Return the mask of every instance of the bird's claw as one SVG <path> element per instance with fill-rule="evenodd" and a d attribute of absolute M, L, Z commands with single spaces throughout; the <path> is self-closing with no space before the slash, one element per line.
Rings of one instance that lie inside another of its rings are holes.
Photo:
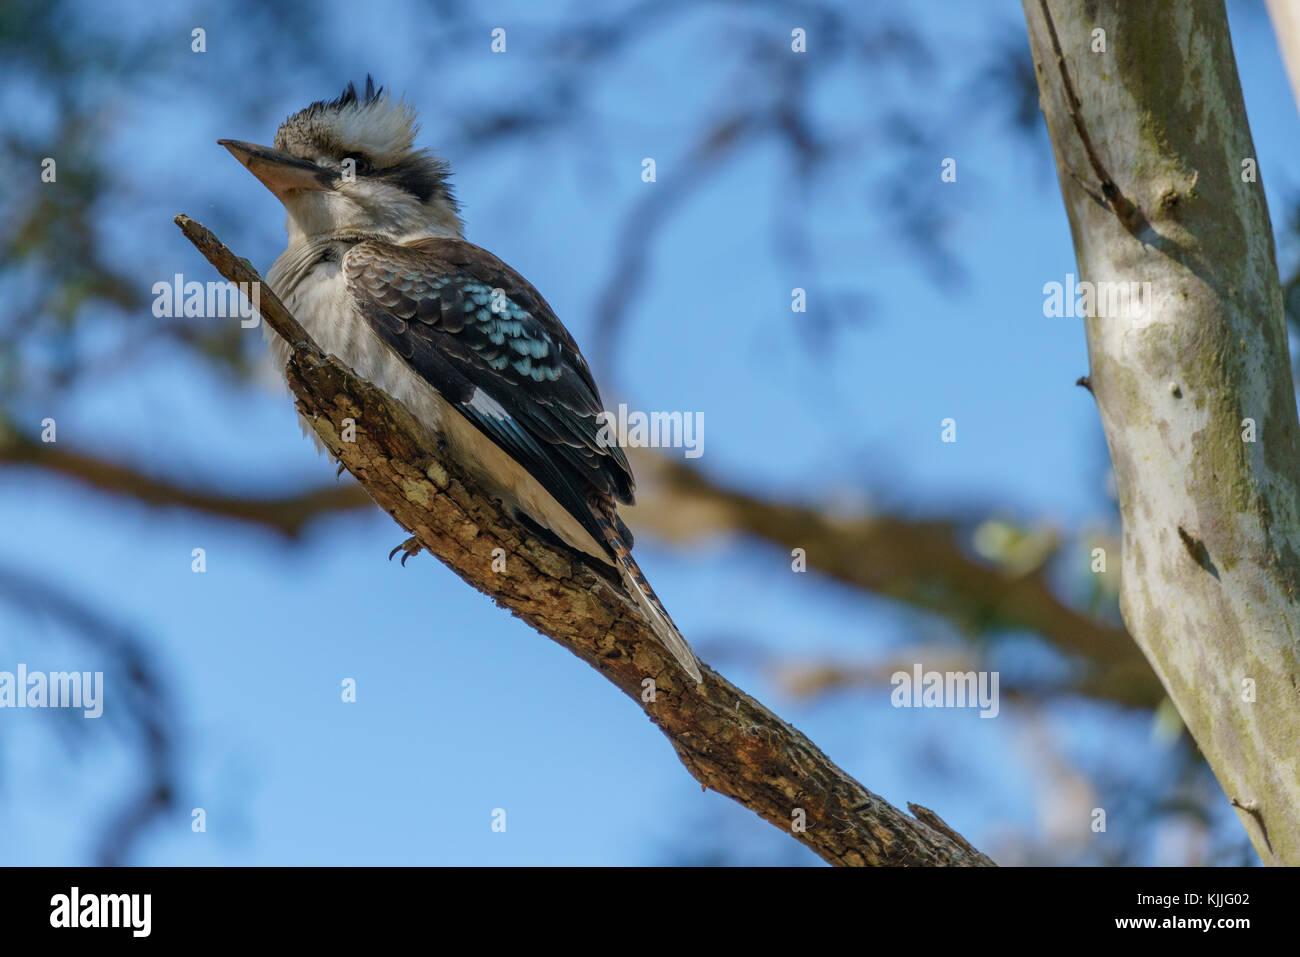
<path fill-rule="evenodd" d="M 413 536 L 400 544 L 391 551 L 388 557 L 390 562 L 399 551 L 404 551 L 400 564 L 404 567 L 408 559 L 419 553 L 423 547 L 417 537 Z"/>

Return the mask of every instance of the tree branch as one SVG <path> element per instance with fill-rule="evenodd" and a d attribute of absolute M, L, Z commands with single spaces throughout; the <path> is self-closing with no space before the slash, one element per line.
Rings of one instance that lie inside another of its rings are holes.
<path fill-rule="evenodd" d="M 702 685 L 686 681 L 630 602 L 614 585 L 568 554 L 539 541 L 509 517 L 452 461 L 432 458 L 419 439 L 419 426 L 400 405 L 356 378 L 333 358 L 324 356 L 265 284 L 261 285 L 260 310 L 265 322 L 295 345 L 285 372 L 301 413 L 309 419 L 330 451 L 351 471 L 374 500 L 464 580 L 591 665 L 641 706 L 670 740 L 688 771 L 704 786 L 735 799 L 836 865 L 992 865 L 991 861 L 928 814 L 926 822 L 906 815 L 851 779 L 802 734 L 706 666 Z M 196 221 L 178 215 L 177 224 L 225 278 L 235 282 L 261 282 L 256 273 Z M 506 573 L 493 572 L 494 549 L 508 556 Z M 355 420 L 355 441 L 341 440 L 347 418 Z M 791 827 L 804 819 L 807 828 Z"/>
<path fill-rule="evenodd" d="M 327 486 L 274 498 L 251 498 L 211 492 L 148 475 L 130 466 L 37 441 L 0 422 L 0 463 L 38 467 L 64 476 L 101 491 L 129 496 L 147 505 L 158 507 L 180 507 L 215 516 L 243 521 L 290 538 L 297 538 L 309 523 L 319 516 L 368 505 L 371 499 L 356 485 Z"/>
<path fill-rule="evenodd" d="M 1124 630 L 1108 625 L 1057 600 L 1041 572 L 1022 574 L 969 558 L 955 537 L 951 520 L 917 521 L 891 516 L 869 516 L 857 519 L 833 518 L 814 508 L 758 499 L 710 479 L 706 474 L 644 450 L 629 450 L 639 481 L 638 504 L 625 515 L 633 528 L 679 544 L 707 535 L 741 533 L 785 548 L 804 547 L 809 567 L 851 586 L 888 597 L 943 616 L 974 637 L 996 628 L 1028 628 L 1081 664 L 1082 671 L 1067 686 L 1074 693 L 1129 706 L 1155 707 L 1165 694 L 1146 660 Z M 150 475 L 132 466 L 38 441 L 0 420 L 0 464 L 38 467 L 110 494 L 124 495 L 150 507 L 181 508 L 245 523 L 296 540 L 316 518 L 372 505 L 372 499 L 360 485 L 323 486 L 268 499 L 229 495 Z"/>
<path fill-rule="evenodd" d="M 1070 608 L 1054 595 L 1043 572 L 1019 573 L 971 558 L 955 539 L 953 522 L 917 521 L 889 515 L 870 515 L 858 518 L 831 517 L 813 508 L 762 500 L 717 483 L 699 470 L 662 456 L 633 450 L 632 457 L 639 479 L 638 504 L 626 516 L 634 529 L 645 525 L 668 540 L 685 541 L 707 534 L 741 532 L 786 548 L 803 547 L 809 567 L 847 584 L 944 616 L 963 629 L 982 634 L 994 629 L 1032 630 L 1083 667 L 1073 687 L 1077 692 L 1128 706 L 1155 707 L 1165 694 L 1144 656 L 1126 631 Z"/>

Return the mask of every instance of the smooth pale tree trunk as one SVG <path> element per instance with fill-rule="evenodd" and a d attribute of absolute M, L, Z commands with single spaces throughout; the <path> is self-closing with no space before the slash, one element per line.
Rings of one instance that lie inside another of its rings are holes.
<path fill-rule="evenodd" d="M 1118 485 L 1123 524 L 1122 615 L 1210 764 L 1265 863 L 1300 864 L 1300 440 L 1272 233 L 1222 4 L 1211 0 L 1023 0 L 1042 102 L 1052 140 L 1081 282 L 1149 283 L 1146 302 L 1086 319 L 1090 385 L 1099 409 Z"/>

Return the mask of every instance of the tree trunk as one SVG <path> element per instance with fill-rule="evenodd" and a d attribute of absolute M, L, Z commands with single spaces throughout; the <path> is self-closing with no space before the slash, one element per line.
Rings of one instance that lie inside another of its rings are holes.
<path fill-rule="evenodd" d="M 1300 864 L 1300 494 L 1300 436 L 1271 227 L 1240 90 L 1224 8 L 1220 2 L 1185 3 L 1174 0 L 1023 0 L 1036 70 L 1082 281 L 1126 284 L 1101 290 L 1096 314 L 1086 318 L 1091 390 L 1099 407 L 1118 486 L 1123 524 L 1121 609 L 1128 626 L 1208 760 L 1265 863 Z M 1137 300 L 1108 296 L 1115 289 L 1145 293 Z"/>

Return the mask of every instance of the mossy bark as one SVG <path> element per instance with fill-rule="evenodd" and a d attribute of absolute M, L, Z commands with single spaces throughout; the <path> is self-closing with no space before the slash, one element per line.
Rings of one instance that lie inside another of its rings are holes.
<path fill-rule="evenodd" d="M 1024 0 L 1035 65 L 1082 281 L 1149 284 L 1144 307 L 1086 318 L 1090 377 L 1114 466 L 1123 521 L 1121 606 L 1127 627 L 1144 651 L 1267 863 L 1300 864 L 1300 435 L 1271 228 L 1222 3 L 1168 0 Z"/>

